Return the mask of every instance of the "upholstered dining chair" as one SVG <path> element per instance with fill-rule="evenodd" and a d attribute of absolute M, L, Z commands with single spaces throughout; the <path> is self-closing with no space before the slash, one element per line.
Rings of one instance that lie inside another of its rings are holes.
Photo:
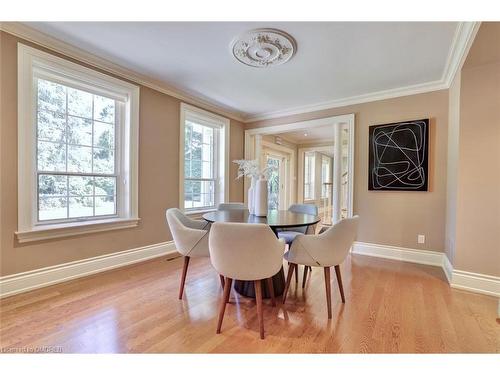
<path fill-rule="evenodd" d="M 230 203 L 220 203 L 217 208 L 217 210 L 223 210 L 221 211 L 228 210 L 242 210 L 246 209 L 244 203 L 234 202 Z"/>
<path fill-rule="evenodd" d="M 271 296 L 272 305 L 275 306 L 272 276 L 278 273 L 282 266 L 285 246 L 284 242 L 276 238 L 272 230 L 265 224 L 229 223 L 213 223 L 211 229 L 209 241 L 210 258 L 213 266 L 217 272 L 225 277 L 225 283 L 223 297 L 220 308 L 216 333 L 220 333 L 226 305 L 229 300 L 232 280 L 253 281 L 255 290 L 256 302 L 261 339 L 264 339 L 264 328 L 262 304 L 262 287 L 261 282 L 265 280 Z"/>
<path fill-rule="evenodd" d="M 182 254 L 184 258 L 184 262 L 181 279 L 179 294 L 179 299 L 182 299 L 185 282 L 190 259 L 192 257 L 209 257 L 208 239 L 209 227 L 209 223 L 199 220 L 194 220 L 186 216 L 177 208 L 171 208 L 166 210 L 166 217 L 177 251 Z M 222 275 L 221 282 L 222 284 Z"/>
<path fill-rule="evenodd" d="M 284 239 L 287 244 L 291 244 L 296 236 L 299 234 L 310 234 L 314 233 L 314 226 L 308 226 L 306 227 L 298 227 L 286 228 L 286 230 L 280 231 L 278 233 L 279 238 Z M 293 204 L 289 207 L 288 211 L 296 213 L 318 216 L 318 209 L 316 205 L 312 204 Z"/>
<path fill-rule="evenodd" d="M 351 218 L 344 219 L 334 225 L 321 234 L 315 235 L 297 235 L 289 250 L 285 253 L 284 257 L 289 263 L 287 278 L 283 298 L 283 303 L 285 303 L 293 272 L 297 272 L 298 264 L 314 267 L 322 267 L 324 271 L 327 301 L 328 319 L 332 318 L 331 305 L 330 267 L 334 266 L 341 296 L 342 303 L 345 303 L 345 299 L 339 265 L 344 261 L 355 239 L 357 232 L 359 217 L 355 216 Z"/>
<path fill-rule="evenodd" d="M 278 237 L 284 239 L 287 244 L 291 245 L 296 236 L 300 234 L 314 234 L 315 230 L 315 225 L 304 227 L 292 227 L 282 231 L 278 231 Z M 318 216 L 318 207 L 313 204 L 291 204 L 288 210 L 291 212 L 306 214 L 316 216 Z M 308 270 L 312 271 L 311 267 L 305 266 L 304 268 L 302 286 L 304 289 L 306 282 Z M 298 271 L 295 274 L 295 281 L 298 282 Z"/>

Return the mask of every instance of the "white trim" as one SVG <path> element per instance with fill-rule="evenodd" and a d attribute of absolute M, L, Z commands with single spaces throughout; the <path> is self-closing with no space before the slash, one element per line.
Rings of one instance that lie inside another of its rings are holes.
<path fill-rule="evenodd" d="M 223 181 L 223 191 L 218 193 L 223 196 L 216 197 L 215 207 L 218 203 L 229 202 L 229 187 L 230 183 L 229 179 L 230 165 L 230 120 L 227 118 L 202 109 L 185 103 L 181 102 L 180 106 L 179 157 L 179 208 L 184 211 L 184 160 L 185 156 L 184 149 L 184 141 L 186 113 L 202 119 L 208 119 L 219 125 L 221 129 L 220 135 L 224 142 L 224 147 L 218 146 L 218 162 L 220 162 L 220 156 L 223 155 L 223 168 L 218 167 L 219 173 L 218 177 L 219 181 Z M 214 210 L 210 208 L 205 209 L 201 208 L 188 211 L 187 213 L 200 213 Z"/>
<path fill-rule="evenodd" d="M 85 63 L 135 82 L 178 99 L 189 102 L 201 108 L 216 112 L 228 117 L 245 123 L 282 117 L 357 104 L 441 90 L 448 89 L 456 73 L 462 65 L 481 23 L 477 22 L 459 22 L 442 75 L 441 79 L 434 81 L 385 90 L 303 106 L 277 111 L 247 115 L 206 97 L 202 97 L 198 94 L 188 93 L 170 86 L 166 83 L 138 73 L 107 60 L 99 57 L 48 35 L 35 30 L 19 22 L 4 22 L 0 24 L 0 29 L 6 32 Z"/>
<path fill-rule="evenodd" d="M 358 104 L 406 96 L 441 90 L 448 89 L 453 81 L 455 75 L 460 69 L 474 40 L 476 34 L 480 26 L 480 22 L 459 22 L 454 37 L 442 75 L 442 77 L 438 80 L 406 86 L 343 98 L 282 110 L 250 115 L 245 118 L 246 123 L 312 112 Z"/>
<path fill-rule="evenodd" d="M 198 94 L 188 93 L 148 76 L 141 74 L 135 72 L 103 58 L 97 56 L 84 50 L 41 32 L 19 22 L 0 22 L 0 30 L 8 33 L 59 53 L 104 71 L 108 72 L 170 96 L 193 104 L 205 109 L 216 112 L 239 121 L 244 121 L 244 117 L 241 113 L 208 98 L 202 97 Z"/>
<path fill-rule="evenodd" d="M 443 262 L 442 258 L 444 253 L 417 249 L 404 248 L 395 246 L 384 245 L 371 243 L 359 242 L 356 241 L 353 245 L 351 252 L 355 254 L 365 255 L 388 259 L 392 259 L 396 260 L 442 267 Z"/>
<path fill-rule="evenodd" d="M 447 85 L 446 89 L 450 87 L 456 75 L 461 69 L 470 49 L 482 22 L 460 22 L 456 30 L 452 45 L 450 49 L 442 80 Z"/>
<path fill-rule="evenodd" d="M 357 254 L 382 258 L 436 266 L 442 268 L 450 287 L 491 296 L 500 297 L 500 277 L 458 270 L 454 270 L 450 262 L 445 253 L 440 252 L 406 248 L 379 244 L 360 242 L 355 241 L 350 252 Z"/>
<path fill-rule="evenodd" d="M 104 255 L 35 270 L 6 276 L 0 278 L 0 298 L 2 298 L 24 292 L 86 276 L 140 262 L 158 257 L 176 254 L 175 247 L 172 241 L 170 241 Z"/>
<path fill-rule="evenodd" d="M 440 80 L 437 81 L 398 88 L 363 94 L 346 98 L 337 99 L 309 105 L 300 106 L 284 110 L 263 113 L 249 116 L 245 119 L 245 123 L 247 123 L 290 116 L 336 108 L 365 103 L 394 98 L 418 94 L 447 89 L 447 85 Z"/>
<path fill-rule="evenodd" d="M 263 135 L 281 133 L 285 133 L 303 130 L 312 128 L 325 126 L 330 125 L 334 123 L 346 123 L 348 124 L 354 121 L 354 114 L 345 114 L 343 115 L 339 115 L 310 120 L 308 120 L 283 124 L 249 129 L 245 130 L 245 133 L 249 135 L 256 135 L 258 134 Z"/>
<path fill-rule="evenodd" d="M 137 225 L 138 217 L 138 195 L 139 99 L 140 91 L 138 86 L 93 70 L 18 42 L 17 46 L 18 52 L 18 232 L 18 239 L 23 242 L 87 233 L 92 226 L 92 232 L 124 227 L 124 222 L 128 221 L 128 227 Z M 117 203 L 118 209 L 114 224 L 110 225 L 113 220 L 93 218 L 86 220 L 65 221 L 65 229 L 58 224 L 53 225 L 38 223 L 35 215 L 37 198 L 35 193 L 36 149 L 35 103 L 36 97 L 34 90 L 35 76 L 41 75 L 55 76 L 65 84 L 75 85 L 76 87 L 93 88 L 95 92 L 112 95 L 122 101 L 124 109 L 115 148 L 117 163 Z M 103 228 L 96 229 L 101 223 Z M 31 236 L 30 231 L 34 232 Z"/>
<path fill-rule="evenodd" d="M 140 218 L 122 219 L 113 218 L 113 219 L 78 222 L 49 225 L 38 226 L 31 230 L 15 232 L 17 238 L 19 243 L 23 243 L 65 237 L 114 230 L 130 228 L 138 226 Z"/>
<path fill-rule="evenodd" d="M 451 287 L 472 292 L 484 294 L 493 296 L 500 297 L 500 277 L 474 273 L 465 271 L 454 270 L 452 276 L 450 284 Z"/>
<path fill-rule="evenodd" d="M 448 281 L 448 283 L 451 283 L 453 271 L 453 267 L 446 254 L 443 254 L 443 258 L 442 267 L 446 277 Z"/>
<path fill-rule="evenodd" d="M 260 157 L 258 145 L 259 139 L 263 135 L 284 133 L 317 127 L 332 125 L 332 132 L 334 124 L 347 124 L 349 129 L 349 147 L 348 151 L 349 167 L 348 189 L 350 193 L 348 197 L 348 217 L 353 217 L 354 177 L 354 169 L 355 125 L 355 115 L 353 114 L 347 114 L 328 117 L 285 124 L 255 128 L 245 130 L 245 145 L 244 154 L 246 160 L 257 159 Z M 244 201 L 247 202 L 247 193 L 249 186 L 249 179 L 244 178 Z M 297 189 L 297 199 L 299 202 L 299 189 Z M 299 167 L 300 160 L 297 161 Z"/>

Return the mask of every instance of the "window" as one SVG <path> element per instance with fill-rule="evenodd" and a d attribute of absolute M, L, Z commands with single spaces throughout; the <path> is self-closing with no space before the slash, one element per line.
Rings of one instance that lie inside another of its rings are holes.
<path fill-rule="evenodd" d="M 19 44 L 19 220 L 17 236 L 20 242 L 137 225 L 137 177 L 138 87 L 29 47 Z M 90 225 L 94 227 L 80 229 Z"/>
<path fill-rule="evenodd" d="M 325 185 L 328 183 L 332 183 L 330 175 L 331 171 L 331 158 L 327 156 L 323 155 L 322 156 L 322 160 L 321 179 L 322 189 L 321 198 L 327 198 L 329 194 L 330 188 L 329 190 L 329 185 Z"/>
<path fill-rule="evenodd" d="M 203 211 L 215 209 L 219 203 L 226 201 L 227 195 L 227 186 L 226 179 L 228 167 L 228 159 L 227 155 L 229 135 L 229 120 L 183 103 L 181 107 L 181 158 L 181 187 L 180 206 L 187 212 Z"/>
<path fill-rule="evenodd" d="M 315 156 L 314 152 L 305 152 L 304 155 L 304 200 L 315 200 L 314 188 L 315 189 L 314 183 L 315 173 Z"/>
<path fill-rule="evenodd" d="M 116 184 L 119 173 L 116 163 L 115 127 L 120 127 L 118 110 L 119 103 L 112 99 L 43 79 L 37 77 L 35 81 L 37 100 L 36 106 L 37 182 L 37 222 L 48 222 L 56 220 L 80 219 L 103 216 L 116 216 Z"/>

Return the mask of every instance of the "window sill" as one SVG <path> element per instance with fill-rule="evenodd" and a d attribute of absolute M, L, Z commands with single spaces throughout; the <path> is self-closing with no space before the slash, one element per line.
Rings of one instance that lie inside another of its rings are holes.
<path fill-rule="evenodd" d="M 31 242 L 64 237 L 114 230 L 136 227 L 141 219 L 139 218 L 129 218 L 125 219 L 121 218 L 115 219 L 99 220 L 95 220 L 91 221 L 60 224 L 37 226 L 30 230 L 15 232 L 19 243 Z"/>

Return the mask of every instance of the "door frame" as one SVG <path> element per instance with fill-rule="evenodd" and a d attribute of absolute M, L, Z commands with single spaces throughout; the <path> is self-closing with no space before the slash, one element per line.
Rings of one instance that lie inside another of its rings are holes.
<path fill-rule="evenodd" d="M 256 159 L 260 159 L 260 155 L 263 135 L 283 133 L 294 131 L 306 130 L 317 127 L 332 125 L 332 132 L 335 136 L 335 130 L 340 125 L 346 124 L 349 130 L 348 165 L 348 186 L 349 192 L 347 206 L 347 213 L 348 217 L 353 217 L 354 177 L 354 170 L 355 126 L 355 114 L 348 114 L 328 117 L 317 119 L 264 127 L 249 129 L 245 130 L 245 146 L 244 151 L 245 159 L 249 160 Z M 249 186 L 249 182 L 247 178 L 244 181 L 244 201 L 247 202 L 247 193 Z"/>
<path fill-rule="evenodd" d="M 284 157 L 286 160 L 285 172 L 286 184 L 284 206 L 288 207 L 296 201 L 296 151 L 292 149 L 266 141 L 261 141 L 261 150 L 265 148 L 275 152 L 276 156 Z"/>

